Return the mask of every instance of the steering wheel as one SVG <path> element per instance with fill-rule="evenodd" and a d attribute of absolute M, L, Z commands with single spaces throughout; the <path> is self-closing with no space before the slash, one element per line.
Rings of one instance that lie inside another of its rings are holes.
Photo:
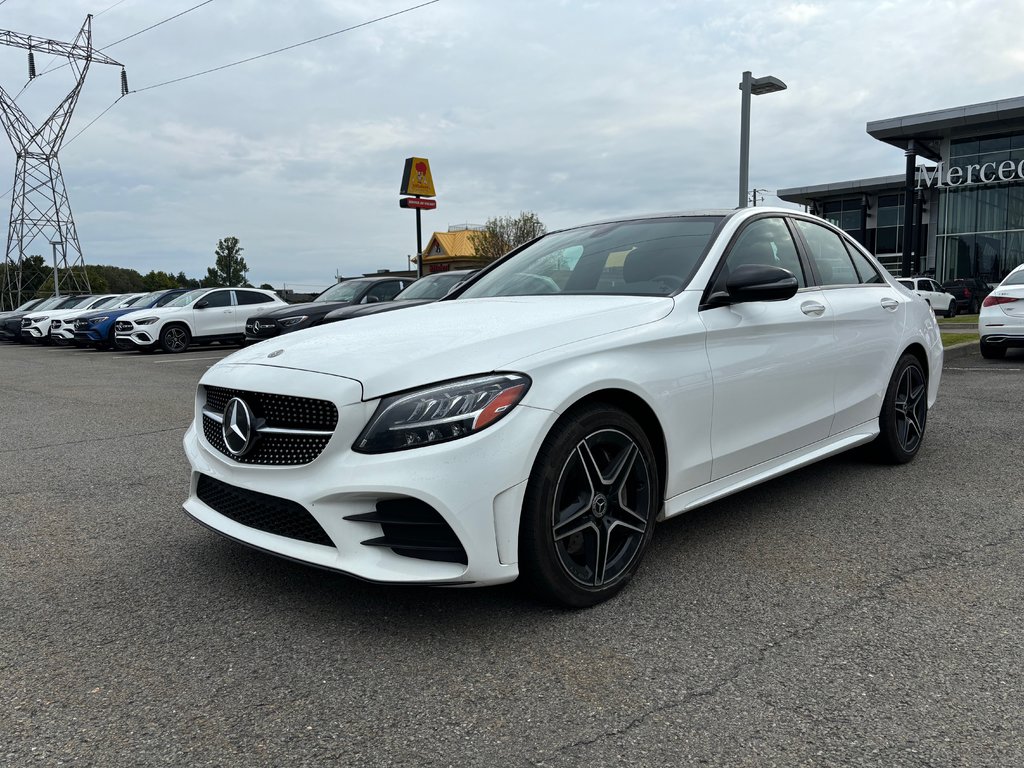
<path fill-rule="evenodd" d="M 537 293 L 542 294 L 559 293 L 561 290 L 557 283 L 549 277 L 530 273 L 516 273 L 514 276 L 514 288 L 517 292 L 522 290 L 526 295 Z"/>
<path fill-rule="evenodd" d="M 651 282 L 660 283 L 669 287 L 670 292 L 681 289 L 685 286 L 685 280 L 677 275 L 662 274 L 651 278 Z"/>

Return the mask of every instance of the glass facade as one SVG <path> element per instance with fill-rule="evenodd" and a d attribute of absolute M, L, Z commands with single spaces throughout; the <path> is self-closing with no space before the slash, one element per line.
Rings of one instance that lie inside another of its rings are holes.
<path fill-rule="evenodd" d="M 1024 262 L 1024 180 L 940 188 L 936 249 L 937 262 L 936 277 L 940 281 L 961 277 L 977 277 L 989 283 L 999 282 L 1012 268 Z M 1024 159 L 1024 133 L 994 136 L 950 141 L 949 167 L 958 167 L 989 163 L 999 164 L 1010 159 L 1017 163 Z"/>
<path fill-rule="evenodd" d="M 824 204 L 822 217 L 834 225 L 856 237 L 860 230 L 861 222 L 861 200 L 859 197 L 828 202 Z"/>

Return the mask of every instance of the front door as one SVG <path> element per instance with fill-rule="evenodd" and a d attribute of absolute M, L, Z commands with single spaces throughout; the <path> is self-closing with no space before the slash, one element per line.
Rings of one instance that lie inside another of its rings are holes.
<path fill-rule="evenodd" d="M 227 289 L 213 291 L 203 296 L 196 304 L 205 304 L 201 308 L 194 305 L 194 326 L 196 330 L 196 336 L 203 337 L 221 336 L 237 333 L 235 319 L 236 309 L 233 304 L 231 291 Z"/>
<path fill-rule="evenodd" d="M 713 480 L 747 469 L 828 437 L 834 413 L 834 354 L 833 317 L 821 290 L 809 285 L 786 219 L 775 215 L 749 221 L 730 247 L 711 292 L 725 289 L 729 273 L 744 264 L 771 265 L 789 269 L 797 278 L 800 290 L 788 300 L 751 302 L 705 309 L 699 313 L 707 331 L 707 349 L 713 381 L 714 397 L 712 428 Z"/>

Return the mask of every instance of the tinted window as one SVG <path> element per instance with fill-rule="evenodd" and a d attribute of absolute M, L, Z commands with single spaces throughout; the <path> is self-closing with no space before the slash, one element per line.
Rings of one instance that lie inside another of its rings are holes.
<path fill-rule="evenodd" d="M 316 302 L 352 302 L 365 291 L 372 282 L 365 280 L 349 280 L 331 287 L 319 295 L 313 300 Z"/>
<path fill-rule="evenodd" d="M 238 305 L 247 305 L 272 302 L 273 298 L 265 294 L 252 291 L 239 290 L 235 292 Z"/>
<path fill-rule="evenodd" d="M 1000 286 L 1019 285 L 1024 284 L 1024 270 L 1013 272 L 1003 280 Z"/>
<path fill-rule="evenodd" d="M 915 286 L 913 281 L 908 279 L 900 279 L 898 282 L 907 289 L 911 290 L 915 290 Z"/>
<path fill-rule="evenodd" d="M 822 286 L 826 286 L 859 284 L 860 280 L 847 251 L 839 236 L 830 230 L 815 223 L 800 219 L 794 221 L 808 245 L 811 258 L 817 268 Z"/>
<path fill-rule="evenodd" d="M 379 283 L 368 291 L 365 301 L 371 302 L 378 301 L 388 301 L 394 298 L 400 291 L 403 285 L 398 281 L 389 281 Z"/>
<path fill-rule="evenodd" d="M 852 244 L 846 242 L 846 247 L 855 267 L 861 283 L 872 284 L 880 284 L 885 282 L 870 261 Z"/>
<path fill-rule="evenodd" d="M 214 291 L 204 296 L 203 301 L 207 302 L 207 307 L 222 307 L 231 306 L 231 291 Z"/>
<path fill-rule="evenodd" d="M 714 291 L 725 291 L 729 274 L 743 265 L 777 266 L 792 272 L 797 279 L 800 287 L 805 287 L 806 283 L 795 245 L 784 220 L 780 218 L 762 218 L 754 221 L 746 226 L 737 240 L 733 245 L 715 285 Z"/>

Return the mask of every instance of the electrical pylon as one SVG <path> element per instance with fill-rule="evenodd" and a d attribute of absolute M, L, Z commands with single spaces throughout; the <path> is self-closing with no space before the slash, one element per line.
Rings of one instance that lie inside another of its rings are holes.
<path fill-rule="evenodd" d="M 12 308 L 32 297 L 22 295 L 23 271 L 26 254 L 35 240 L 45 237 L 46 247 L 37 251 L 48 261 L 56 243 L 56 287 L 63 293 L 89 289 L 88 276 L 59 162 L 58 155 L 91 62 L 122 66 L 121 93 L 126 94 L 127 86 L 123 65 L 93 49 L 90 13 L 72 43 L 49 40 L 0 29 L 0 44 L 29 50 L 29 79 L 35 77 L 34 51 L 67 58 L 74 74 L 75 85 L 48 117 L 36 128 L 12 97 L 0 85 L 0 116 L 16 154 L 15 182 L 13 187 L 0 308 Z"/>

